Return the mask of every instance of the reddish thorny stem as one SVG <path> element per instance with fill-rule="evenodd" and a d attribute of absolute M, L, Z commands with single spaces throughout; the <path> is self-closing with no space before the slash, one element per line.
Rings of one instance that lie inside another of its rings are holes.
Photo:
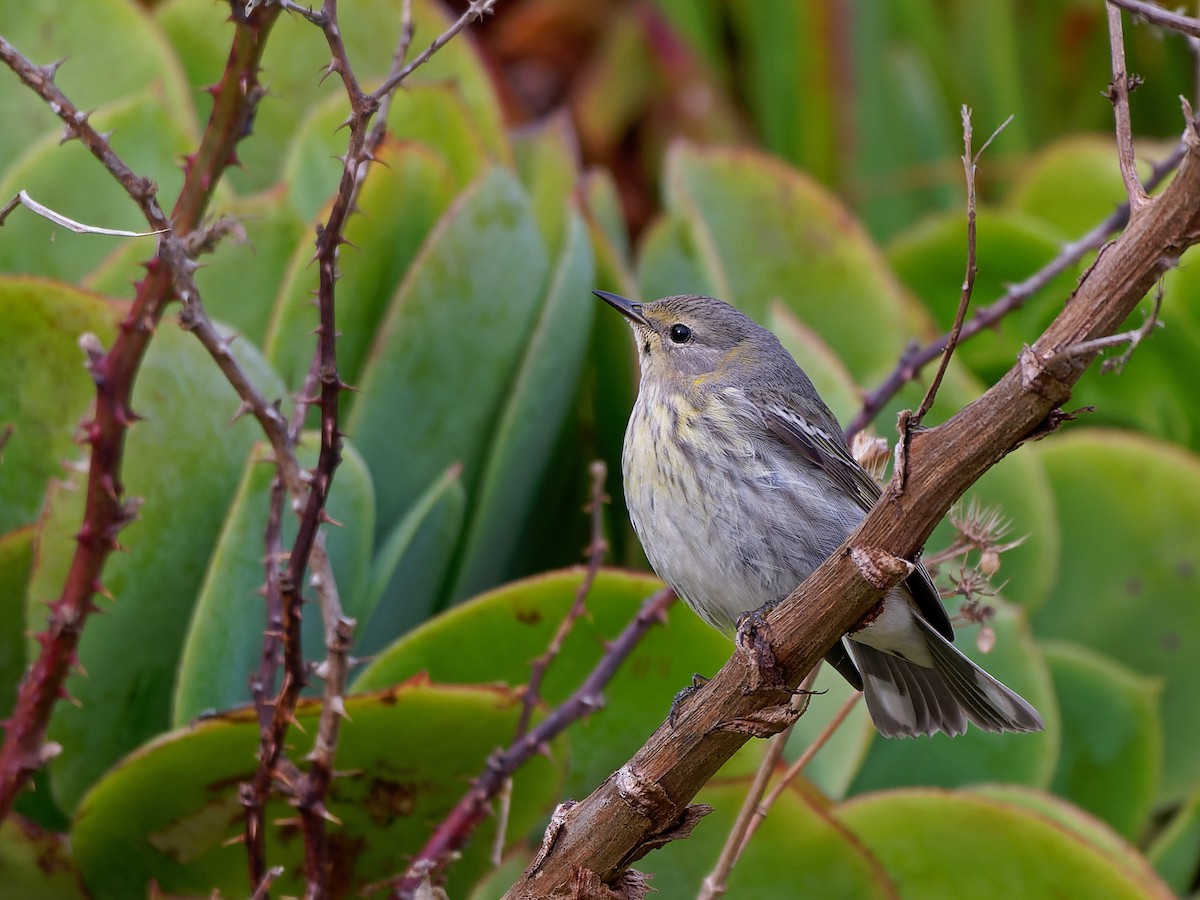
<path fill-rule="evenodd" d="M 257 79 L 258 64 L 277 11 L 266 9 L 238 21 L 225 74 L 213 90 L 214 106 L 198 151 L 185 160 L 183 187 L 169 219 L 156 202 L 156 185 L 130 171 L 82 113 L 53 83 L 57 65 L 38 68 L 0 37 L 0 59 L 65 122 L 67 138 L 78 139 L 115 177 L 139 207 L 153 231 L 164 230 L 156 255 L 147 265 L 128 315 L 119 323 L 117 337 L 111 349 L 88 364 L 96 389 L 94 413 L 81 427 L 84 442 L 90 447 L 84 516 L 62 593 L 51 605 L 47 629 L 35 635 L 41 652 L 22 680 L 0 753 L 0 819 L 4 818 L 34 772 L 58 750 L 45 744 L 46 730 L 54 705 L 66 695 L 65 680 L 78 661 L 77 648 L 86 619 L 96 608 L 93 597 L 104 592 L 101 576 L 107 558 L 118 546 L 117 535 L 136 512 L 136 505 L 125 498 L 121 472 L 126 433 L 138 417 L 130 406 L 134 380 L 155 328 L 169 303 L 178 297 L 178 285 L 190 277 L 180 239 L 198 227 L 224 170 L 236 162 L 235 146 L 247 133 L 263 91 Z"/>

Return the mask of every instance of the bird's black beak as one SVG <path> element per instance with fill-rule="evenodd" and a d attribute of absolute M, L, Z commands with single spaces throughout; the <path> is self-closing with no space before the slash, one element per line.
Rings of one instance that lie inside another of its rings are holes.
<path fill-rule="evenodd" d="M 632 322 L 643 326 L 649 324 L 642 312 L 642 304 L 610 292 L 596 290 L 592 293 L 609 304 Z"/>

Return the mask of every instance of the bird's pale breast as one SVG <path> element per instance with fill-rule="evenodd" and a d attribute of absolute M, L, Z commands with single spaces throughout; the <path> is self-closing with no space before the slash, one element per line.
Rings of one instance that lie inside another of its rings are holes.
<path fill-rule="evenodd" d="M 757 412 L 725 394 L 706 395 L 699 405 L 684 394 L 665 392 L 658 396 L 644 383 L 627 429 L 623 458 L 625 490 L 631 519 L 651 565 L 698 614 L 720 630 L 731 633 L 741 615 L 786 597 L 844 538 L 864 515 L 849 500 L 833 505 L 820 499 L 821 474 L 807 461 L 770 435 Z"/>

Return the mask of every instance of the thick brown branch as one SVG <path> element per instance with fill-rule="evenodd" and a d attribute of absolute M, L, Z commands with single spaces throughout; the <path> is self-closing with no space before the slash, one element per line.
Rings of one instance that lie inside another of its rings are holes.
<path fill-rule="evenodd" d="M 905 491 L 890 483 L 881 500 L 840 549 L 767 617 L 775 658 L 789 685 L 796 685 L 837 639 L 861 619 L 888 588 L 884 578 L 869 584 L 851 560 L 851 548 L 862 548 L 900 558 L 913 558 L 950 507 L 984 472 L 1032 435 L 1041 434 L 1092 358 L 1062 355 L 1063 350 L 1115 332 L 1159 276 L 1184 249 L 1200 239 L 1200 148 L 1195 122 L 1189 121 L 1186 135 L 1187 153 L 1174 180 L 1161 196 L 1133 212 L 1126 232 L 1102 253 L 1068 305 L 1014 367 L 994 387 L 947 422 L 912 437 Z M 722 722 L 754 715 L 765 701 L 750 690 L 750 670 L 736 656 L 686 705 L 672 726 L 660 727 L 620 772 L 562 815 L 555 842 L 508 892 L 508 898 L 545 897 L 564 887 L 578 870 L 590 870 L 608 884 L 618 877 L 643 846 L 681 817 L 694 794 L 748 738 L 720 727 Z M 623 787 L 632 779 L 655 787 L 632 801 Z"/>

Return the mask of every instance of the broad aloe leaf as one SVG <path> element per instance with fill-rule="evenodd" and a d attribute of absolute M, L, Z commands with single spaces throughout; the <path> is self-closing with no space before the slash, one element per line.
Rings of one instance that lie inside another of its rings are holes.
<path fill-rule="evenodd" d="M 588 291 L 594 272 L 592 248 L 582 219 L 568 203 L 563 250 L 551 278 L 548 291 L 492 436 L 462 554 L 462 561 L 450 599 L 462 599 L 498 583 L 509 571 L 544 473 L 551 463 L 555 441 L 574 399 L 597 304 Z"/>
<path fill-rule="evenodd" d="M 172 708 L 172 727 L 180 727 L 197 716 L 252 702 L 248 678 L 259 666 L 267 623 L 266 608 L 261 592 L 264 580 L 264 542 L 271 485 L 275 476 L 267 445 L 259 444 L 252 448 L 208 566 L 182 649 Z M 343 526 L 325 528 L 328 553 L 344 614 L 361 623 L 370 612 L 364 609 L 367 570 L 372 550 L 374 507 L 370 476 L 353 446 L 347 442 L 326 511 Z M 321 613 L 310 588 L 302 615 L 303 647 L 306 660 L 319 661 L 325 657 L 325 631 Z M 291 502 L 285 499 L 281 546 L 291 547 L 298 527 Z M 310 432 L 301 446 L 300 463 L 308 468 L 315 464 L 320 436 Z"/>
<path fill-rule="evenodd" d="M 1082 813 L 1063 810 L 1055 819 L 1017 804 L 966 791 L 951 792 L 925 789 L 911 789 L 870 794 L 844 802 L 835 809 L 835 816 L 866 844 L 894 881 L 902 898 L 969 897 L 979 900 L 1008 900 L 1013 897 L 1089 896 L 1126 900 L 1169 900 L 1171 893 L 1156 879 L 1134 849 L 1118 841 L 1120 856 L 1114 855 L 1111 840 L 1097 842 L 1091 828 L 1102 827 Z M 1064 824 L 1067 819 L 1075 820 L 1072 827 Z"/>
<path fill-rule="evenodd" d="M 488 436 L 511 385 L 520 348 L 527 343 L 546 284 L 550 264 L 526 196 L 506 169 L 493 168 L 460 197 L 428 238 L 391 303 L 359 380 L 361 392 L 348 419 L 347 431 L 355 440 L 375 478 L 378 504 L 377 536 L 386 534 L 438 474 L 455 461 L 463 464 L 464 483 L 470 492 L 478 481 Z"/>
<path fill-rule="evenodd" d="M 0 193 L 6 202 L 24 188 L 35 200 L 65 216 L 88 225 L 135 231 L 147 231 L 148 225 L 121 185 L 108 175 L 79 141 L 60 144 L 61 129 L 56 129 L 31 146 L 0 175 Z M 173 118 L 161 88 L 149 88 L 98 111 L 90 120 L 99 131 L 112 131 L 111 145 L 132 170 L 157 182 L 160 197 L 175 197 L 184 178 L 176 160 L 196 143 L 195 133 Z M 0 243 L 0 272 L 26 272 L 75 282 L 98 265 L 123 241 L 141 241 L 145 260 L 154 255 L 154 238 L 123 238 L 73 233 L 22 208 L 7 220 L 4 238 Z M 128 273 L 131 279 L 139 274 L 131 268 Z"/>
<path fill-rule="evenodd" d="M 896 896 L 896 884 L 869 848 L 831 813 L 827 802 L 801 780 L 780 795 L 734 868 L 727 883 L 729 897 L 786 897 L 798 900 L 822 900 L 835 897 L 845 900 L 889 900 Z M 695 802 L 711 804 L 715 811 L 701 819 L 689 839 L 671 843 L 638 862 L 637 868 L 655 875 L 651 883 L 662 898 L 695 898 L 706 875 L 713 868 L 752 781 L 747 777 L 736 779 L 720 778 L 710 783 L 697 797 Z"/>
<path fill-rule="evenodd" d="M 782 302 L 824 339 L 860 382 L 874 382 L 888 371 L 913 333 L 929 325 L 900 287 L 866 234 L 839 202 L 806 177 L 765 156 L 743 149 L 698 148 L 677 142 L 668 156 L 665 194 L 668 215 L 682 223 L 674 229 L 682 250 L 698 264 L 701 282 L 677 284 L 655 271 L 661 260 L 680 260 L 677 254 L 645 256 L 638 280 L 668 294 L 703 289 L 738 306 L 758 321 L 764 321 L 772 302 Z M 656 267 L 647 269 L 646 258 Z"/>
<path fill-rule="evenodd" d="M 1200 851 L 1200 788 L 1194 788 L 1188 798 L 1174 813 L 1154 838 L 1147 851 L 1147 857 L 1161 877 L 1182 897 L 1192 890 L 1196 873 L 1196 861 Z"/>
<path fill-rule="evenodd" d="M 95 394 L 95 387 L 83 366 L 85 358 L 77 343 L 83 333 L 94 333 L 106 347 L 114 334 L 114 310 L 104 299 L 58 283 L 26 278 L 0 278 L 0 430 L 12 427 L 0 464 L 0 534 L 36 520 L 49 479 L 66 477 L 61 463 L 79 454 L 75 433 Z"/>
<path fill-rule="evenodd" d="M 988 784 L 972 788 L 971 793 L 997 802 L 1027 809 L 1052 822 L 1065 831 L 1082 839 L 1106 854 L 1111 861 L 1122 868 L 1137 881 L 1151 889 L 1153 896 L 1162 896 L 1160 884 L 1147 860 L 1124 838 L 1103 821 L 1058 796 L 1018 785 Z"/>
<path fill-rule="evenodd" d="M 4 873 L 4 889 L 7 896 L 24 900 L 85 900 L 88 896 L 71 855 L 69 844 L 65 837 L 23 822 L 17 816 L 9 816 L 0 826 L 0 868 Z"/>
<path fill-rule="evenodd" d="M 65 748 L 52 767 L 56 798 L 65 809 L 72 809 L 85 789 L 124 753 L 168 727 L 176 667 L 196 597 L 245 460 L 259 429 L 249 418 L 231 422 L 239 406 L 236 394 L 196 339 L 166 321 L 159 328 L 139 372 L 132 408 L 146 418 L 128 434 L 124 472 L 127 496 L 143 500 L 138 518 L 119 534 L 124 551 L 109 558 L 102 580 L 113 601 L 99 600 L 105 614 L 91 617 L 78 649 L 82 672 L 68 679 L 67 688 L 80 705 L 58 704 L 48 733 Z M 47 613 L 45 602 L 59 596 L 76 545 L 72 537 L 81 521 L 82 495 L 78 482 L 73 489 L 55 488 L 39 528 L 35 565 L 29 588 L 27 613 L 32 630 L 42 629 Z M 249 344 L 234 342 L 233 352 L 249 375 L 269 397 L 282 392 L 277 379 Z"/>
<path fill-rule="evenodd" d="M 154 85 L 160 93 L 160 105 L 186 132 L 195 129 L 194 97 L 174 52 L 141 5 L 122 0 L 97 0 L 82 5 L 71 0 L 49 0 L 32 5 L 19 0 L 0 0 L 0 22 L 4 23 L 4 37 L 35 64 L 44 65 L 64 60 L 55 77 L 56 84 L 84 111 L 105 107 Z M 0 130 L 0 161 L 14 160 L 43 134 L 62 133 L 62 122 L 34 92 L 9 81 L 0 99 L 4 128 Z M 76 195 L 88 194 L 109 177 L 93 159 L 87 180 L 73 185 Z"/>
<path fill-rule="evenodd" d="M 1015 782 L 1043 788 L 1050 782 L 1058 755 L 1060 735 L 1057 707 L 1047 666 L 1030 635 L 1021 610 L 993 600 L 996 614 L 989 622 L 996 635 L 994 649 L 982 655 L 975 645 L 977 633 L 974 628 L 959 628 L 956 645 L 997 678 L 1018 692 L 1040 711 L 1048 729 L 1041 734 L 991 734 L 970 726 L 966 734 L 951 739 L 942 734 L 910 740 L 875 740 L 853 787 L 853 794 L 884 788 L 913 785 L 932 785 L 952 787 L 987 781 Z"/>
<path fill-rule="evenodd" d="M 506 142 L 498 146 L 490 146 L 479 131 L 480 125 L 455 83 L 412 84 L 395 94 L 388 119 L 388 140 L 393 154 L 397 152 L 396 144 L 409 145 L 409 149 L 420 149 L 435 156 L 445 164 L 457 190 L 461 190 L 480 174 L 488 161 L 511 162 L 511 150 Z M 342 128 L 347 114 L 344 94 L 329 97 L 303 120 L 294 139 L 289 143 L 281 180 L 289 186 L 289 199 L 304 220 L 313 220 L 332 198 L 342 172 L 340 157 L 345 153 L 346 131 Z M 414 191 L 420 186 L 412 184 L 409 189 Z"/>
<path fill-rule="evenodd" d="M 319 30 L 299 16 L 283 15 L 277 20 L 263 59 L 264 81 L 270 92 L 270 102 L 261 103 L 255 121 L 255 139 L 238 147 L 244 167 L 230 172 L 230 181 L 238 191 L 257 191 L 275 182 L 281 175 L 282 148 L 288 144 L 294 134 L 298 115 L 321 105 L 326 98 L 344 93 L 338 78 L 322 79 L 322 68 L 330 59 L 328 47 Z M 505 159 L 504 125 L 492 78 L 469 39 L 455 39 L 410 77 L 405 86 L 451 83 L 462 97 L 485 145 Z M 229 30 L 221 26 L 229 14 L 217 6 L 174 0 L 161 5 L 155 15 L 176 49 L 193 84 L 214 83 L 225 68 Z M 354 61 L 356 77 L 368 87 L 382 79 L 388 70 L 400 31 L 401 1 L 382 2 L 350 5 L 339 11 L 339 23 L 349 58 Z M 430 0 L 418 0 L 411 5 L 415 30 L 413 47 L 425 47 L 454 20 L 445 8 Z"/>
<path fill-rule="evenodd" d="M 570 237 L 570 219 L 576 211 L 575 204 L 564 202 L 575 190 L 579 177 L 579 148 L 569 117 L 563 112 L 544 122 L 516 132 L 513 139 L 517 173 L 529 196 L 545 243 L 552 257 L 558 258 Z"/>
<path fill-rule="evenodd" d="M 1130 841 L 1141 837 L 1157 792 L 1162 763 L 1162 724 L 1159 710 L 1161 687 L 1157 680 L 1138 675 L 1105 656 L 1068 642 L 1051 642 L 1042 646 L 1051 670 L 1062 719 L 1062 747 L 1051 789 L 1104 821 Z"/>
<path fill-rule="evenodd" d="M 424 671 L 437 682 L 457 683 L 502 682 L 515 687 L 528 682 L 531 661 L 545 652 L 583 577 L 577 569 L 552 573 L 512 583 L 448 610 L 402 638 L 377 657 L 352 685 L 355 691 L 373 690 L 398 682 Z M 571 772 L 566 794 L 581 797 L 622 764 L 666 717 L 674 694 L 689 683 L 693 673 L 712 674 L 725 662 L 733 646 L 679 603 L 672 608 L 666 627 L 651 629 L 604 692 L 606 707 L 571 728 Z M 604 651 L 604 643 L 616 637 L 648 596 L 662 585 L 649 575 L 606 569 L 601 571 L 588 597 L 588 614 L 577 622 L 543 681 L 541 696 L 550 707 L 559 704 L 580 684 Z"/>
<path fill-rule="evenodd" d="M 361 656 L 374 654 L 412 628 L 426 620 L 435 610 L 454 551 L 460 539 L 466 504 L 466 496 L 461 477 L 461 465 L 453 464 L 427 489 L 384 538 L 372 562 L 365 606 L 371 611 L 362 625 L 355 653 Z"/>
<path fill-rule="evenodd" d="M 1200 777 L 1200 759 L 1194 751 L 1200 740 L 1200 707 L 1195 703 L 1194 686 L 1200 682 L 1200 656 L 1186 651 L 1200 635 L 1200 607 L 1194 602 L 1196 569 L 1200 556 L 1200 536 L 1194 524 L 1200 503 L 1200 461 L 1190 453 L 1150 439 L 1111 430 L 1091 429 L 1041 443 L 1032 448 L 1045 464 L 1057 505 L 1062 537 L 1061 564 L 1051 600 L 1033 613 L 1032 624 L 1039 637 L 1076 642 L 1113 658 L 1138 673 L 1163 679 L 1162 716 L 1165 737 L 1163 775 L 1157 802 L 1181 799 Z"/>
<path fill-rule="evenodd" d="M 117 900 L 143 898 L 151 878 L 168 893 L 241 896 L 249 894 L 245 846 L 240 842 L 245 812 L 238 798 L 238 785 L 253 778 L 259 729 L 252 710 L 241 710 L 167 734 L 131 754 L 94 786 L 80 805 L 70 839 L 91 894 Z M 330 845 L 337 862 L 333 892 L 338 896 L 356 896 L 366 885 L 397 872 L 464 792 L 468 779 L 482 772 L 489 753 L 510 740 L 521 708 L 514 693 L 497 687 L 441 686 L 416 679 L 383 692 L 347 698 L 347 719 L 342 725 L 336 760 L 340 775 L 333 782 L 326 805 L 337 821 L 327 824 Z M 509 834 L 521 837 L 542 819 L 557 796 L 566 749 L 560 742 L 545 756 L 535 756 L 515 774 Z M 303 841 L 297 839 L 293 807 L 274 801 L 268 809 L 267 852 L 269 862 L 286 867 L 275 887 L 282 895 L 302 893 Z M 486 870 L 495 820 L 486 821 L 453 869 L 449 887 L 458 896 Z M 298 710 L 299 727 L 291 732 L 289 754 L 298 764 L 310 748 L 317 729 L 318 703 L 305 700 Z"/>
<path fill-rule="evenodd" d="M 372 168 L 357 201 L 362 214 L 353 216 L 347 224 L 347 240 L 357 249 L 341 253 L 341 275 L 337 288 L 337 311 L 339 327 L 338 362 L 342 380 L 357 385 L 366 356 L 392 298 L 417 253 L 455 196 L 453 178 L 442 158 L 419 146 L 388 144 L 379 152 L 380 163 Z M 314 347 L 313 331 L 319 319 L 312 299 L 318 286 L 318 271 L 312 263 L 315 250 L 311 240 L 304 240 L 295 247 L 276 299 L 265 344 L 266 355 L 294 391 L 304 384 Z"/>

